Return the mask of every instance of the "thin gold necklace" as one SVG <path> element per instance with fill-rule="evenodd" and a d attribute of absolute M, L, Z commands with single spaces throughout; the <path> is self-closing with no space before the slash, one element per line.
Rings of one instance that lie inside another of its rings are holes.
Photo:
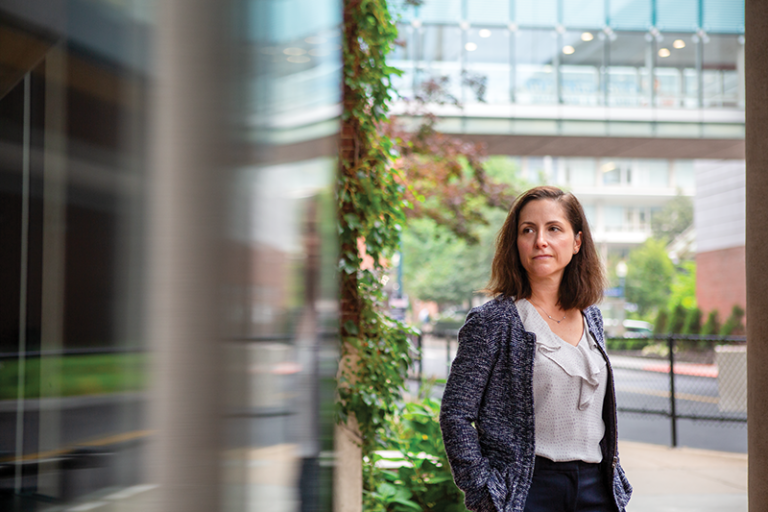
<path fill-rule="evenodd" d="M 542 308 L 544 307 L 539 306 L 531 301 L 532 300 L 528 299 L 530 303 L 534 305 L 535 307 L 539 307 L 545 314 L 549 319 L 559 324 L 566 318 L 567 314 L 567 312 L 560 321 L 555 319 L 547 313 L 548 312 Z"/>

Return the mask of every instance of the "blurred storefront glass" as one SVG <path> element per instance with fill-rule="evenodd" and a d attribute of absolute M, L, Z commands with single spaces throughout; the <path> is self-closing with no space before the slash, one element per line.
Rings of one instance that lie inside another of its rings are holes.
<path fill-rule="evenodd" d="M 146 510 L 155 487 L 151 475 L 154 426 L 148 405 L 157 398 L 150 378 L 156 342 L 148 339 L 148 324 L 162 320 L 162 312 L 149 309 L 151 229 L 158 212 L 150 207 L 154 180 L 166 170 L 150 170 L 153 140 L 153 86 L 166 70 L 157 68 L 158 34 L 165 26 L 154 1 L 47 1 L 34 3 L 0 2 L 0 240 L 0 510 L 115 510 Z M 214 482 L 226 510 L 331 510 L 333 400 L 337 359 L 334 183 L 341 88 L 340 4 L 337 0 L 232 1 L 227 50 L 229 75 L 219 77 L 227 92 L 226 168 L 216 176 L 225 192 L 225 222 L 220 236 L 224 257 L 219 310 L 208 312 L 221 326 L 220 349 L 224 360 L 221 429 L 222 482 Z"/>

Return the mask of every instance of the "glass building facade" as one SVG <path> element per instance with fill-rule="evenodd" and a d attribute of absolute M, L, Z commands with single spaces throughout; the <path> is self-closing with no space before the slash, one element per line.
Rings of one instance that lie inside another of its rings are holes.
<path fill-rule="evenodd" d="M 199 21 L 185 13 L 186 3 L 133 0 L 44 0 L 40 2 L 0 2 L 0 392 L 0 511 L 150 510 L 153 503 L 165 503 L 157 510 L 172 510 L 185 500 L 198 508 L 212 498 L 219 504 L 205 510 L 330 510 L 336 361 L 336 252 L 333 190 L 341 90 L 340 3 L 335 0 L 241 0 L 230 2 L 190 2 L 189 9 L 205 8 L 227 24 L 217 55 L 184 55 L 217 19 Z M 167 113 L 171 98 L 191 91 L 215 91 L 226 114 L 224 123 L 200 123 L 209 102 Z M 192 159 L 184 170 L 184 153 L 206 155 L 190 141 L 220 140 L 210 151 L 223 155 L 207 170 Z M 173 341 L 162 332 L 174 323 L 186 327 L 191 339 Z M 194 477 L 199 467 L 209 467 L 211 477 L 201 483 Z M 196 326 L 215 326 L 209 339 L 195 333 Z M 180 375 L 192 385 L 185 389 L 166 375 Z M 171 77 L 180 85 L 168 95 L 163 88 Z M 208 289 L 197 286 L 207 276 L 216 276 Z M 202 82 L 183 82 L 187 71 Z M 177 478 L 181 488 L 161 484 Z"/>
<path fill-rule="evenodd" d="M 444 84 L 446 98 L 456 98 L 458 105 L 430 105 L 439 118 L 438 127 L 445 132 L 477 138 L 490 146 L 489 152 L 514 159 L 513 167 L 532 183 L 550 183 L 570 189 L 582 200 L 604 258 L 621 257 L 651 235 L 651 216 L 676 195 L 695 195 L 695 159 L 707 157 L 692 150 L 677 153 L 653 142 L 673 137 L 681 149 L 691 142 L 714 139 L 736 143 L 744 138 L 744 0 L 542 0 L 534 2 L 517 0 L 426 0 L 422 5 L 401 10 L 399 47 L 392 63 L 404 71 L 397 84 L 401 97 L 399 114 L 409 117 L 409 105 L 427 80 Z M 637 149 L 643 146 L 664 149 L 663 157 L 651 149 Z M 744 158 L 735 151 L 725 158 Z"/>
<path fill-rule="evenodd" d="M 465 103 L 484 102 L 495 104 L 683 108 L 744 108 L 744 11 L 743 2 L 723 0 L 574 0 L 525 2 L 512 0 L 430 0 L 419 7 L 405 10 L 401 18 L 401 46 L 395 63 L 406 71 L 399 84 L 402 96 L 411 97 L 425 79 L 448 76 L 451 93 Z M 468 73 L 483 76 L 487 81 L 485 94 L 479 97 L 466 78 Z"/>

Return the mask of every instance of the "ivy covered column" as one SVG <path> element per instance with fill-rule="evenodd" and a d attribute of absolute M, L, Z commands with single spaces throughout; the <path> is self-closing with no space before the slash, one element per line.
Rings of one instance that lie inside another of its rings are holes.
<path fill-rule="evenodd" d="M 360 363 L 355 344 L 351 340 L 359 334 L 360 314 L 360 300 L 357 270 L 359 266 L 357 241 L 361 236 L 359 222 L 354 222 L 358 215 L 353 197 L 361 192 L 357 186 L 356 174 L 360 169 L 360 162 L 364 155 L 364 139 L 358 117 L 352 114 L 358 106 L 360 99 L 351 85 L 344 79 L 343 92 L 343 103 L 344 115 L 342 120 L 339 155 L 339 191 L 339 200 L 340 251 L 342 268 L 340 274 L 340 333 L 342 341 L 342 357 L 339 367 L 339 382 L 341 386 L 353 386 L 356 382 L 357 367 Z M 362 510 L 362 441 L 356 416 L 353 411 L 347 416 L 346 421 L 336 425 L 335 432 L 336 462 L 334 476 L 334 512 L 358 512 Z M 360 4 L 360 0 L 347 0 L 344 4 L 344 39 L 345 57 L 350 53 L 347 49 L 358 47 L 359 29 L 354 15 Z M 351 67 L 353 71 L 359 68 L 359 59 L 350 59 L 349 63 L 345 60 L 345 71 Z"/>
<path fill-rule="evenodd" d="M 386 316 L 386 302 L 381 281 L 388 259 L 398 247 L 402 226 L 405 221 L 404 189 L 392 164 L 392 141 L 379 130 L 387 120 L 388 103 L 394 93 L 389 76 L 398 72 L 386 65 L 386 56 L 392 48 L 397 32 L 385 0 L 343 0 L 343 106 L 337 187 L 337 203 L 339 238 L 340 312 L 341 357 L 338 379 L 338 419 L 336 433 L 336 464 L 334 488 L 334 509 L 338 512 L 357 512 L 363 509 L 363 489 L 373 489 L 375 482 L 363 482 L 363 457 L 380 447 L 383 427 L 401 397 L 410 360 L 406 327 Z"/>

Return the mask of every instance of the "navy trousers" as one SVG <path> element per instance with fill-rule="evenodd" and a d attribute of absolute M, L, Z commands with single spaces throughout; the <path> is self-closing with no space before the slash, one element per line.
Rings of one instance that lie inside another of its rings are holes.
<path fill-rule="evenodd" d="M 580 461 L 554 462 L 546 458 L 537 456 L 536 458 L 532 483 L 524 508 L 524 512 L 616 512 L 617 508 L 602 473 L 600 464 Z"/>

